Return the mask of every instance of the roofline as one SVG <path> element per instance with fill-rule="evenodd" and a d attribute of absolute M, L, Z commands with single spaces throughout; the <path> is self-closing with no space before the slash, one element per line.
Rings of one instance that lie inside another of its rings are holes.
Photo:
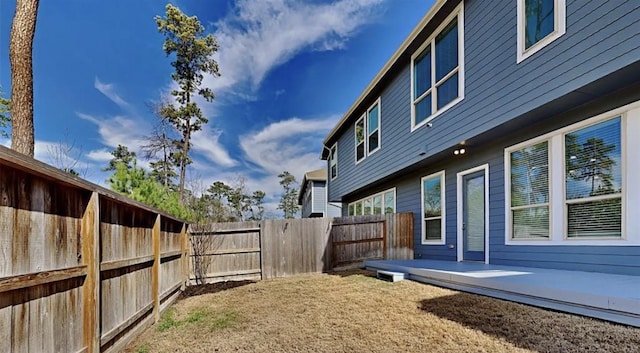
<path fill-rule="evenodd" d="M 415 27 L 408 37 L 403 42 L 384 65 L 356 100 L 338 122 L 325 138 L 323 141 L 323 146 L 327 146 L 327 143 L 332 139 L 358 107 L 371 92 L 373 89 L 387 73 L 399 58 L 416 38 L 422 30 L 433 18 L 446 2 L 448 0 L 436 0 L 434 4 L 427 13 Z M 321 155 L 324 156 L 324 149 Z"/>
<path fill-rule="evenodd" d="M 298 205 L 302 205 L 303 194 L 306 189 L 307 180 L 308 181 L 323 181 L 326 183 L 327 179 L 326 175 L 323 177 L 308 177 L 309 174 L 317 171 L 322 170 L 326 171 L 326 169 L 322 168 L 317 170 L 316 170 L 305 173 L 301 182 L 298 194 Z"/>

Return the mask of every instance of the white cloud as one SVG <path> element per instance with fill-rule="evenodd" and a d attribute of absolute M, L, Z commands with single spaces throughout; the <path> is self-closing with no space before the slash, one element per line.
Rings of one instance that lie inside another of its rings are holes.
<path fill-rule="evenodd" d="M 147 122 L 141 119 L 134 120 L 121 116 L 117 116 L 110 118 L 98 118 L 88 114 L 80 113 L 75 113 L 82 119 L 93 123 L 97 125 L 101 143 L 109 147 L 115 148 L 119 145 L 124 145 L 135 152 L 139 152 L 141 147 L 144 143 L 144 136 L 150 132 L 151 128 Z"/>
<path fill-rule="evenodd" d="M 106 162 L 110 161 L 113 157 L 113 156 L 110 151 L 107 151 L 109 150 L 103 148 L 103 149 L 94 150 L 90 151 L 86 154 L 86 157 L 94 161 L 99 162 Z"/>
<path fill-rule="evenodd" d="M 193 151 L 198 152 L 209 160 L 223 167 L 232 167 L 238 164 L 236 161 L 230 157 L 229 153 L 219 141 L 219 139 L 222 133 L 222 130 L 216 129 L 212 130 L 206 126 L 201 130 L 192 134 L 191 143 Z"/>
<path fill-rule="evenodd" d="M 120 97 L 116 91 L 114 84 L 109 84 L 101 82 L 96 75 L 94 82 L 94 87 L 109 99 L 123 109 L 128 110 L 131 108 L 130 104 Z"/>
<path fill-rule="evenodd" d="M 218 78 L 207 75 L 204 80 L 204 85 L 213 88 L 215 93 L 225 89 L 233 89 L 237 84 L 250 83 L 254 89 L 258 87 L 266 75 L 274 68 L 288 61 L 297 54 L 305 50 L 320 51 L 330 51 L 344 48 L 349 38 L 363 25 L 372 21 L 377 13 L 376 8 L 385 0 L 342 0 L 326 4 L 292 0 L 270 0 L 266 1 L 242 0 L 236 3 L 231 13 L 213 25 L 218 28 L 214 33 L 220 45 L 220 51 L 214 56 L 219 64 L 222 76 Z"/>
<path fill-rule="evenodd" d="M 340 117 L 332 116 L 324 119 L 306 120 L 294 118 L 270 124 L 260 131 L 240 136 L 240 144 L 248 160 L 262 168 L 266 172 L 276 178 L 278 174 L 285 170 L 290 171 L 299 181 L 305 172 L 320 168 L 325 164 L 319 160 L 321 142 L 323 138 Z"/>

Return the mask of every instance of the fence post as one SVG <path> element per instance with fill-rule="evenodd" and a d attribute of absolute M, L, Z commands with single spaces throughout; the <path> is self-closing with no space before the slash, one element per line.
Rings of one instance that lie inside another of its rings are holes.
<path fill-rule="evenodd" d="M 189 235 L 187 232 L 187 224 L 183 223 L 181 230 L 180 236 L 181 242 L 181 262 L 183 279 L 183 283 L 180 290 L 184 290 L 188 282 L 189 278 L 188 262 L 189 260 L 189 251 L 190 247 L 188 246 L 189 242 Z"/>
<path fill-rule="evenodd" d="M 387 242 L 391 240 L 392 239 L 388 236 L 387 227 L 387 220 L 386 216 L 383 216 L 382 228 L 383 242 L 383 257 L 384 261 L 389 259 L 389 255 L 387 252 L 390 247 L 387 246 Z"/>
<path fill-rule="evenodd" d="M 264 263 L 263 250 L 264 252 L 263 236 L 264 231 L 263 233 L 264 226 L 263 228 L 264 221 L 260 221 L 258 224 L 259 231 L 258 232 L 258 245 L 260 249 L 259 255 L 260 273 L 260 279 L 263 280 L 265 279 L 264 272 L 265 268 Z"/>
<path fill-rule="evenodd" d="M 160 317 L 160 302 L 159 298 L 160 276 L 160 263 L 161 259 L 160 254 L 160 236 L 161 216 L 162 215 L 158 214 L 155 221 L 152 231 L 152 244 L 154 260 L 152 270 L 152 286 L 153 308 L 153 312 L 154 322 L 158 321 Z"/>
<path fill-rule="evenodd" d="M 97 192 L 92 193 L 82 218 L 81 245 L 83 263 L 87 266 L 86 271 L 86 277 L 83 286 L 83 343 L 86 347 L 88 353 L 100 353 L 100 277 L 100 256 L 99 225 L 100 221 L 99 214 L 99 196 Z"/>

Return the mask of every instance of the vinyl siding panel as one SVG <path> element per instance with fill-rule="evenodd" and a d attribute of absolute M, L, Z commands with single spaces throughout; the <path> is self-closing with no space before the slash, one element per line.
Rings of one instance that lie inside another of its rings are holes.
<path fill-rule="evenodd" d="M 354 119 L 338 140 L 338 159 L 340 174 L 331 184 L 329 196 L 331 201 L 340 201 L 344 196 L 357 192 L 373 182 L 414 164 L 552 101 L 565 96 L 588 84 L 640 59 L 640 1 L 595 1 L 567 0 L 567 31 L 564 35 L 521 63 L 516 64 L 516 2 L 509 0 L 495 1 L 490 7 L 480 0 L 467 0 L 465 4 L 465 99 L 433 120 L 433 128 L 424 126 L 411 133 L 410 61 L 409 61 L 381 92 L 381 149 L 356 165 L 354 151 Z M 371 103 L 378 97 L 371 97 Z M 418 155 L 424 150 L 426 155 Z"/>
<path fill-rule="evenodd" d="M 321 181 L 312 181 L 312 213 L 325 213 L 326 199 L 325 182 Z"/>
<path fill-rule="evenodd" d="M 329 203 L 327 206 L 327 213 L 324 217 L 341 217 L 342 215 L 342 208 L 343 208 L 341 203 Z"/>

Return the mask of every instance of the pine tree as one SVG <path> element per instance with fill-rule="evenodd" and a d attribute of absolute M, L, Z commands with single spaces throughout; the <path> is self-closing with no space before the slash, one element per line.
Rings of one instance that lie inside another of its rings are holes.
<path fill-rule="evenodd" d="M 201 86 L 204 74 L 219 76 L 218 63 L 211 57 L 218 49 L 218 44 L 215 38 L 210 34 L 205 35 L 205 30 L 196 17 L 188 17 L 178 8 L 168 3 L 166 7 L 166 18 L 157 16 L 155 19 L 159 32 L 163 34 L 165 38 L 163 49 L 167 56 L 176 55 L 171 63 L 175 70 L 171 77 L 179 87 L 170 93 L 176 99 L 176 104 L 171 104 L 163 108 L 162 115 L 167 117 L 181 135 L 178 145 L 178 151 L 174 154 L 178 163 L 179 171 L 179 189 L 180 199 L 184 202 L 184 188 L 186 172 L 186 167 L 192 162 L 189 156 L 192 133 L 202 129 L 202 125 L 207 123 L 208 119 L 204 115 L 194 99 L 199 96 L 210 102 L 214 99 L 214 94 L 209 88 Z"/>

